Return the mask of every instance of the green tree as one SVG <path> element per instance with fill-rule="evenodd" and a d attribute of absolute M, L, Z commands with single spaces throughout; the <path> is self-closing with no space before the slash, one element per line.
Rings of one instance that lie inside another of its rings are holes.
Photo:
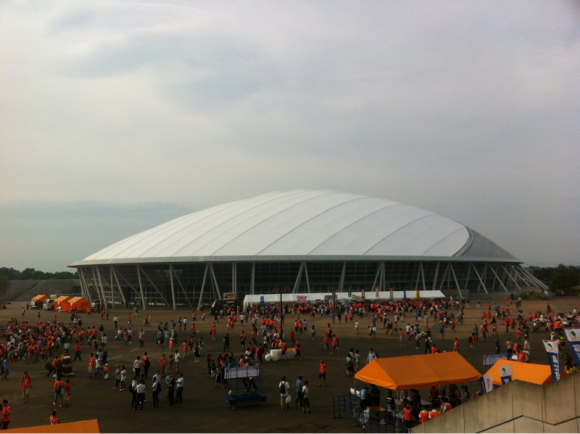
<path fill-rule="evenodd" d="M 579 273 L 577 268 L 572 266 L 567 267 L 561 264 L 555 268 L 552 274 L 552 278 L 550 286 L 550 289 L 555 292 L 564 292 L 564 294 L 571 291 L 579 282 Z"/>

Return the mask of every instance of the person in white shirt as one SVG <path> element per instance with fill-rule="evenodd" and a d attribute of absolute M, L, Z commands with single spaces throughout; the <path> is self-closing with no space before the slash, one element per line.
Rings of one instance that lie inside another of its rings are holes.
<path fill-rule="evenodd" d="M 144 380 L 141 380 L 135 387 L 136 393 L 136 397 L 137 397 L 136 401 L 135 410 L 140 404 L 140 410 L 143 410 L 143 406 L 145 401 L 145 388 L 146 388 Z"/>
<path fill-rule="evenodd" d="M 179 372 L 179 376 L 176 382 L 176 386 L 177 390 L 176 395 L 176 403 L 182 403 L 183 399 L 182 396 L 184 384 L 184 379 L 183 375 Z"/>
<path fill-rule="evenodd" d="M 309 398 L 309 385 L 308 387 L 309 382 L 305 380 L 302 390 L 302 409 L 304 413 L 311 413 L 310 409 Z"/>
<path fill-rule="evenodd" d="M 287 377 L 283 376 L 281 381 L 279 384 L 280 398 L 280 402 L 283 412 L 287 407 L 289 410 L 290 406 L 286 401 L 289 394 L 289 390 L 290 386 L 288 382 L 287 383 L 286 378 Z"/>

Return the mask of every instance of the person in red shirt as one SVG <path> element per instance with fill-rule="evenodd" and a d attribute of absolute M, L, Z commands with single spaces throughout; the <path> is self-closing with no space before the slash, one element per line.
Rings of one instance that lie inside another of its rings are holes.
<path fill-rule="evenodd" d="M 319 383 L 319 387 L 322 386 L 322 380 L 324 380 L 324 386 L 327 387 L 326 376 L 326 365 L 323 360 L 324 359 L 320 359 L 320 364 Z"/>
<path fill-rule="evenodd" d="M 188 344 L 187 340 L 184 340 L 183 344 L 182 342 L 182 360 L 185 360 L 186 358 L 188 346 Z"/>
<path fill-rule="evenodd" d="M 159 361 L 161 369 L 161 375 L 163 375 L 165 374 L 166 360 L 165 355 L 164 353 Z"/>
<path fill-rule="evenodd" d="M 53 425 L 59 424 L 60 422 L 59 417 L 58 419 L 56 410 L 53 410 L 51 415 L 50 418 L 50 424 Z"/>
<path fill-rule="evenodd" d="M 64 406 L 67 407 L 68 407 L 69 404 L 72 387 L 68 378 L 64 383 L 63 386 L 63 388 L 65 396 L 65 402 Z M 107 373 L 108 371 L 108 367 L 105 367 L 106 371 Z"/>
<path fill-rule="evenodd" d="M 283 359 L 286 360 L 286 356 L 285 356 L 287 348 L 287 345 L 285 341 L 282 341 L 281 344 L 280 349 L 281 347 L 281 354 Z"/>
<path fill-rule="evenodd" d="M 295 343 L 295 354 L 296 359 L 301 360 L 300 344 L 300 340 L 298 338 Z"/>
<path fill-rule="evenodd" d="M 11 409 L 8 405 L 8 400 L 4 399 L 2 402 L 3 406 L 1 416 L 2 414 L 1 425 L 1 429 L 4 430 L 8 429 L 8 426 L 10 422 Z"/>
<path fill-rule="evenodd" d="M 73 362 L 77 360 L 77 357 L 79 361 L 83 360 L 81 358 L 81 347 L 80 343 L 77 342 L 74 346 L 75 353 L 75 357 L 73 361 Z"/>
<path fill-rule="evenodd" d="M 456 336 L 454 343 L 454 352 L 458 352 L 459 350 L 459 341 L 457 337 Z"/>
<path fill-rule="evenodd" d="M 21 389 L 23 393 L 24 404 L 25 403 L 29 403 L 29 391 L 31 387 L 31 377 L 29 376 L 27 371 L 25 371 L 22 378 L 21 379 Z"/>

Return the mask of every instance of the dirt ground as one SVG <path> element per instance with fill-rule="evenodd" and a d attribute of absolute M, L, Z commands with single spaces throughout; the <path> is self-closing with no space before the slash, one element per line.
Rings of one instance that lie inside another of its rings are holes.
<path fill-rule="evenodd" d="M 361 432 L 361 428 L 354 427 L 353 419 L 332 419 L 333 395 L 347 394 L 355 381 L 344 373 L 345 354 L 351 348 L 359 350 L 364 361 L 371 347 L 383 358 L 424 353 L 424 347 L 416 351 L 414 341 L 400 348 L 398 337 L 387 337 L 381 327 L 376 339 L 370 339 L 366 332 L 370 317 L 359 318 L 361 334 L 355 335 L 353 322 L 331 325 L 341 344 L 342 354 L 332 355 L 323 350 L 322 334 L 331 318 L 308 319 L 308 325 L 315 324 L 318 331 L 315 342 L 307 335 L 302 336 L 302 361 L 265 362 L 263 367 L 265 392 L 269 401 L 261 406 L 239 407 L 232 411 L 225 403 L 226 390 L 214 388 L 214 380 L 207 377 L 206 355 L 218 356 L 222 349 L 222 339 L 227 330 L 224 321 L 218 324 L 216 342 L 211 342 L 209 334 L 211 322 L 208 317 L 203 324 L 197 316 L 198 335 L 204 336 L 205 350 L 200 363 L 194 363 L 192 355 L 182 362 L 182 371 L 186 380 L 183 403 L 169 409 L 164 391 L 160 394 L 161 408 L 152 409 L 150 381 L 147 385 L 147 401 L 144 412 L 131 409 L 131 392 L 113 390 L 114 380 L 89 379 L 87 375 L 88 355 L 87 345 L 83 346 L 83 361 L 74 363 L 75 376 L 71 378 L 72 392 L 70 408 L 57 408 L 61 423 L 97 418 L 102 432 Z M 43 361 L 33 364 L 11 363 L 9 380 L 0 382 L 0 400 L 8 399 L 12 410 L 11 428 L 46 425 L 53 408 L 53 378 L 47 378 Z M 111 375 L 117 362 L 130 367 L 136 356 L 146 351 L 152 358 L 151 372 L 157 369 L 160 355 L 169 351 L 156 346 L 154 337 L 157 323 L 185 316 L 191 319 L 191 311 L 170 311 L 153 309 L 146 312 L 151 315 L 153 326 L 148 327 L 145 348 L 141 350 L 135 341 L 131 347 L 114 341 L 115 332 L 112 319 L 117 312 L 121 324 L 125 324 L 129 310 L 111 311 L 110 320 L 101 321 L 100 315 L 83 316 L 83 327 L 104 325 L 110 340 L 107 346 Z M 467 337 L 475 324 L 480 324 L 481 313 L 473 303 L 470 309 L 465 311 L 465 325 L 457 327 L 457 333 L 446 332 L 446 338 L 443 342 L 438 332 L 440 327 L 431 325 L 434 340 L 441 351 L 452 351 L 454 335 L 460 339 L 460 353 L 477 369 L 483 373 L 488 369 L 483 366 L 483 355 L 494 354 L 494 340 L 490 336 L 485 344 L 480 338 L 475 350 L 468 349 Z M 294 384 L 298 374 L 310 381 L 312 415 L 304 414 L 296 408 L 282 412 L 279 405 L 278 383 L 284 374 L 288 378 L 295 399 Z M 545 331 L 531 334 L 532 347 L 531 363 L 549 364 L 541 340 L 549 338 Z M 19 390 L 20 378 L 26 369 L 32 377 L 31 403 L 23 404 Z M 17 302 L 8 305 L 8 310 L 0 310 L 0 323 L 5 325 L 10 317 L 21 318 L 21 309 L 26 303 Z M 577 299 L 561 298 L 550 302 L 555 312 L 567 312 L 580 304 Z M 318 387 L 317 376 L 321 356 L 327 363 L 328 387 Z M 239 334 L 244 328 L 248 335 L 251 327 L 238 326 L 231 335 L 233 354 L 240 355 Z M 526 313 L 546 309 L 546 301 L 524 301 L 522 310 Z M 499 337 L 504 351 L 507 337 L 515 338 L 515 333 L 505 334 L 505 327 L 499 326 Z M 53 319 L 54 312 L 41 311 L 41 321 Z M 30 321 L 36 320 L 37 310 L 28 310 L 25 317 Z M 57 313 L 58 321 L 69 322 L 69 313 Z M 134 318 L 133 327 L 135 335 L 140 328 Z M 179 341 L 186 337 L 186 332 L 178 333 Z M 481 309 L 488 309 L 486 300 Z"/>

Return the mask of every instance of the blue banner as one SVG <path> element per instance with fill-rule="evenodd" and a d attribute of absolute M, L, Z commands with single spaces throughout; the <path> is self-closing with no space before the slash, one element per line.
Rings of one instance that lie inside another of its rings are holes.
<path fill-rule="evenodd" d="M 580 329 L 574 329 L 570 330 L 566 330 L 566 334 L 571 346 L 572 352 L 578 366 L 580 366 Z"/>
<path fill-rule="evenodd" d="M 559 350 L 557 345 L 555 342 L 547 341 L 543 341 L 545 348 L 547 352 L 550 364 L 552 375 L 553 382 L 559 381 L 561 377 L 559 358 Z"/>
<path fill-rule="evenodd" d="M 264 296 L 261 296 L 260 299 L 260 303 L 263 308 L 265 305 L 265 303 Z"/>

